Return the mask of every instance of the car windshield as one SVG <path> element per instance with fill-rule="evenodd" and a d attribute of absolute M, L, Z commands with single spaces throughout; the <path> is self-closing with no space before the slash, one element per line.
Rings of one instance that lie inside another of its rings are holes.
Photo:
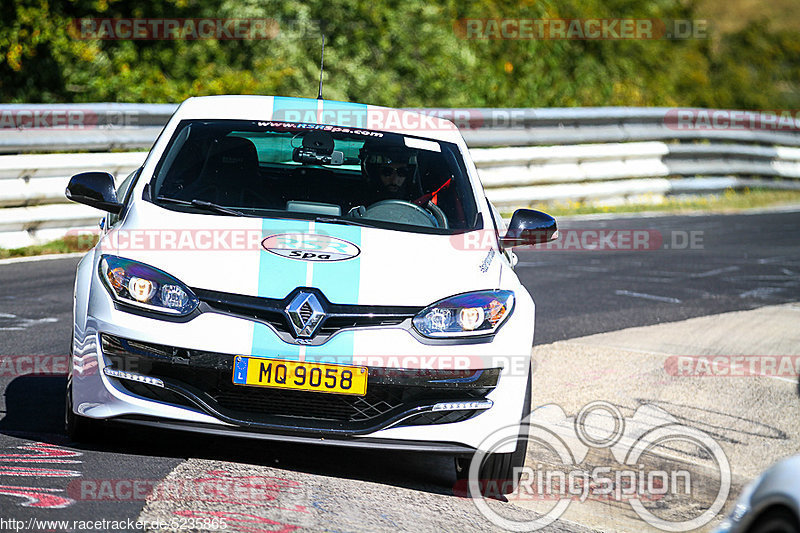
<path fill-rule="evenodd" d="M 216 120 L 191 120 L 180 123 L 156 169 L 151 185 L 151 197 L 156 204 L 168 209 L 213 214 L 242 214 L 248 216 L 294 218 L 372 226 L 409 231 L 445 233 L 477 229 L 481 223 L 471 186 L 459 150 L 455 144 L 392 133 L 312 124 L 254 121 Z"/>

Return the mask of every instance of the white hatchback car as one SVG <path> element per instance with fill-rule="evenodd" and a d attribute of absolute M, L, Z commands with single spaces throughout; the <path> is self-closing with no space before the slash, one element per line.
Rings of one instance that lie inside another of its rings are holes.
<path fill-rule="evenodd" d="M 108 211 L 100 242 L 78 265 L 74 296 L 74 327 L 67 395 L 66 429 L 75 440 L 90 437 L 92 426 L 105 421 L 271 440 L 453 453 L 460 474 L 482 442 L 500 428 L 517 426 L 530 409 L 530 354 L 534 331 L 534 302 L 513 271 L 512 246 L 551 241 L 556 231 L 555 219 L 537 211 L 517 210 L 505 234 L 502 219 L 487 200 L 463 138 L 450 121 L 400 110 L 332 101 L 260 96 L 219 96 L 187 99 L 171 117 L 143 164 L 117 188 L 110 173 L 89 171 L 72 177 L 66 197 Z M 508 480 L 525 459 L 525 437 L 485 456 L 481 477 Z"/>

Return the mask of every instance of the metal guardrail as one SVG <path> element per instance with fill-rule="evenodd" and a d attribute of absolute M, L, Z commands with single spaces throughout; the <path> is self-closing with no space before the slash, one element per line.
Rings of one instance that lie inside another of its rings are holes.
<path fill-rule="evenodd" d="M 0 104 L 0 153 L 19 153 L 67 151 L 99 151 L 148 149 L 177 107 L 177 104 L 145 104 L 94 103 L 90 104 Z"/>
<path fill-rule="evenodd" d="M 706 129 L 680 130 L 670 118 L 676 110 L 668 108 L 557 108 L 549 109 L 422 109 L 418 111 L 451 119 L 461 128 L 491 201 L 504 210 L 535 203 L 571 200 L 617 202 L 630 199 L 719 191 L 729 188 L 755 187 L 800 189 L 800 127 L 784 131 Z M 129 151 L 149 148 L 177 106 L 170 104 L 105 104 L 25 105 L 0 105 L 0 154 L 0 178 L 0 247 L 15 247 L 57 238 L 70 228 L 92 226 L 100 217 L 96 210 L 67 202 L 62 193 L 69 176 L 83 170 L 108 170 L 120 179 L 139 166 L 147 153 Z M 60 151 L 89 153 L 42 154 Z"/>
<path fill-rule="evenodd" d="M 624 199 L 644 199 L 651 201 L 663 195 L 719 192 L 731 188 L 800 189 L 800 149 L 791 147 L 764 147 L 740 144 L 689 144 L 653 142 L 541 147 L 473 148 L 471 153 L 491 201 L 499 207 L 512 208 L 527 204 L 564 201 L 602 201 L 615 204 Z"/>
<path fill-rule="evenodd" d="M 760 129 L 707 127 L 702 129 L 684 128 L 675 120 L 676 108 L 597 107 L 593 108 L 553 108 L 537 109 L 491 108 L 454 109 L 436 108 L 408 108 L 416 111 L 453 120 L 460 127 L 469 147 L 565 145 L 593 143 L 620 143 L 654 141 L 696 141 L 775 145 L 800 148 L 800 120 L 792 118 L 788 128 L 766 128 Z M 103 103 L 99 104 L 26 104 L 0 105 L 0 153 L 7 153 L 80 150 L 147 150 L 178 105 L 172 104 L 129 104 Z M 63 117 L 63 123 L 57 128 L 25 127 L 15 129 L 14 124 L 35 125 L 37 117 L 44 124 L 48 119 L 42 115 Z M 763 122 L 763 114 L 710 109 L 728 114 L 744 123 L 750 121 Z M 75 127 L 69 127 L 70 117 Z"/>

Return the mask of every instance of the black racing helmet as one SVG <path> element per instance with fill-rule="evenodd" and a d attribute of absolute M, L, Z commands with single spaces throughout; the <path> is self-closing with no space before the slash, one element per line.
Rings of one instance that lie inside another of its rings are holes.
<path fill-rule="evenodd" d="M 359 155 L 361 161 L 362 171 L 371 181 L 375 182 L 379 181 L 381 169 L 389 165 L 398 164 L 403 164 L 409 168 L 407 177 L 409 182 L 415 182 L 418 174 L 418 164 L 416 151 L 401 145 L 394 145 L 371 143 L 367 142 L 360 150 Z"/>

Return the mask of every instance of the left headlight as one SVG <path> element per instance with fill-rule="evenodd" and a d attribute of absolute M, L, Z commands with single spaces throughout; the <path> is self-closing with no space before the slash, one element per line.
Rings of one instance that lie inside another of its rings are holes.
<path fill-rule="evenodd" d="M 172 276 L 158 269 L 139 262 L 110 255 L 105 255 L 101 258 L 99 274 L 105 286 L 115 300 L 131 305 L 158 312 L 182 316 L 190 314 L 198 306 L 199 301 L 192 291 L 185 285 Z"/>
<path fill-rule="evenodd" d="M 439 338 L 491 335 L 495 333 L 511 314 L 514 306 L 514 292 L 503 290 L 495 291 L 481 291 L 466 293 L 444 299 L 422 310 L 413 320 L 413 325 L 418 332 L 426 337 Z"/>

